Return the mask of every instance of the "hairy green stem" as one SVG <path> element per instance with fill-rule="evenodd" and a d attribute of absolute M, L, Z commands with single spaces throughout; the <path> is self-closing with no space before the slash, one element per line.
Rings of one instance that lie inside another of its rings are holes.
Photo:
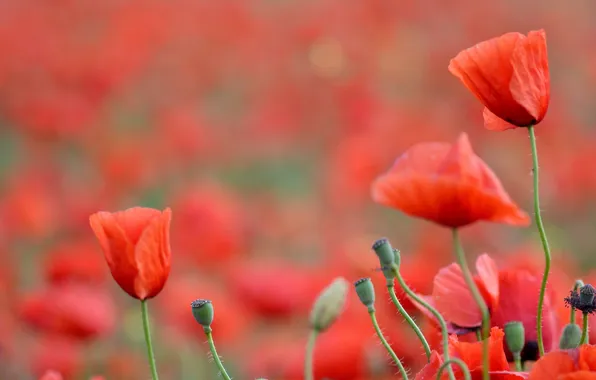
<path fill-rule="evenodd" d="M 580 345 L 584 344 L 588 344 L 589 342 L 588 329 L 589 331 L 588 323 L 589 325 L 588 318 L 589 314 L 587 313 L 583 313 L 583 322 L 582 333 L 580 341 Z"/>
<path fill-rule="evenodd" d="M 519 353 L 513 353 L 513 355 L 515 366 L 517 372 L 521 372 L 523 371 L 523 367 L 521 359 L 521 354 Z"/>
<path fill-rule="evenodd" d="M 480 292 L 469 269 L 465 255 L 460 241 L 458 229 L 454 227 L 453 232 L 453 243 L 457 261 L 461 269 L 465 281 L 475 301 L 481 312 L 482 318 L 482 346 L 483 368 L 482 376 L 483 380 L 489 380 L 489 341 L 488 339 L 490 327 L 490 317 L 488 308 L 485 301 Z"/>
<path fill-rule="evenodd" d="M 305 380 L 314 380 L 314 370 L 313 366 L 314 352 L 316 340 L 318 336 L 318 332 L 316 329 L 312 329 L 309 336 L 307 344 L 305 362 L 304 372 Z"/>
<path fill-rule="evenodd" d="M 152 377 L 153 380 L 158 380 L 158 376 L 151 337 L 150 331 L 148 311 L 147 304 L 147 300 L 141 300 L 142 319 L 143 325 L 144 335 L 146 343 L 147 349 L 147 355 L 150 366 Z"/>
<path fill-rule="evenodd" d="M 475 332 L 477 340 L 478 341 L 482 341 L 482 334 L 480 329 L 476 329 Z"/>
<path fill-rule="evenodd" d="M 574 307 L 570 307 L 570 324 L 576 324 L 576 319 L 575 315 L 576 315 L 575 309 Z M 574 293 L 578 291 L 578 289 L 584 286 L 584 284 L 582 280 L 576 280 L 574 285 L 573 290 Z"/>
<path fill-rule="evenodd" d="M 217 352 L 213 338 L 211 329 L 209 326 L 208 328 L 204 328 L 205 332 L 209 345 L 212 356 L 222 377 L 226 380 L 231 380 L 231 378 L 228 374 Z"/>
<path fill-rule="evenodd" d="M 443 372 L 448 365 L 450 369 L 451 368 L 451 364 L 455 364 L 459 366 L 463 372 L 464 380 L 471 380 L 471 375 L 468 367 L 461 359 L 457 358 L 452 358 L 450 359 L 445 361 L 438 370 L 436 379 L 441 380 L 441 377 Z"/>
<path fill-rule="evenodd" d="M 393 303 L 404 318 L 417 335 L 423 346 L 428 361 L 430 361 L 431 354 L 431 350 L 429 345 L 424 335 L 416 323 L 402 306 L 397 297 L 395 292 L 395 288 L 392 279 L 390 283 L 387 284 L 387 288 L 391 299 Z"/>
<path fill-rule="evenodd" d="M 401 375 L 402 375 L 403 380 L 408 380 L 408 375 L 400 360 L 395 353 L 387 341 L 382 332 L 378 324 L 375 314 L 375 310 L 369 310 L 369 314 L 371 318 L 372 323 L 378 337 L 385 348 L 397 366 Z"/>
<path fill-rule="evenodd" d="M 533 168 L 533 174 L 534 212 L 535 220 L 539 233 L 545 257 L 545 266 L 540 291 L 537 312 L 537 342 L 540 356 L 544 355 L 545 351 L 543 339 L 542 324 L 542 313 L 547 284 L 550 271 L 551 261 L 551 253 L 541 215 L 539 196 L 539 169 L 536 139 L 534 130 L 534 126 L 528 126 L 532 154 Z"/>
<path fill-rule="evenodd" d="M 447 327 L 445 320 L 439 312 L 415 293 L 415 292 L 411 290 L 404 280 L 400 273 L 398 265 L 394 264 L 391 269 L 403 290 L 405 291 L 408 296 L 428 310 L 436 319 L 440 326 L 442 335 L 443 353 L 444 361 L 447 362 L 450 360 L 449 349 L 449 339 Z M 450 380 L 455 380 L 455 378 L 452 367 L 448 366 L 448 374 Z"/>

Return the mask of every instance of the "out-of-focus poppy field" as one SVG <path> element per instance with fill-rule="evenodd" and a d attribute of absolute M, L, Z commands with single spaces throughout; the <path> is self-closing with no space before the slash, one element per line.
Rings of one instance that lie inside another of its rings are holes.
<path fill-rule="evenodd" d="M 4 0 L 0 7 L 0 380 L 38 379 L 50 370 L 66 379 L 147 379 L 151 377 L 138 299 L 147 299 L 155 358 L 161 379 L 213 379 L 219 376 L 202 327 L 192 316 L 191 301 L 208 298 L 214 307 L 213 337 L 228 373 L 234 378 L 303 379 L 310 310 L 320 292 L 338 276 L 350 282 L 369 276 L 377 289 L 376 316 L 388 341 L 412 377 L 428 362 L 421 343 L 387 295 L 383 271 L 371 245 L 384 236 L 401 252 L 400 270 L 406 283 L 418 294 L 441 296 L 436 307 L 455 328 L 478 322 L 455 307 L 446 282 L 454 257 L 450 229 L 484 219 L 460 230 L 470 266 L 491 293 L 483 268 L 497 268 L 497 297 L 488 298 L 494 329 L 511 320 L 506 310 L 529 308 L 514 317 L 526 324 L 526 339 L 536 341 L 536 305 L 544 259 L 538 231 L 533 223 L 532 155 L 524 127 L 496 133 L 483 128 L 483 107 L 448 69 L 450 60 L 466 48 L 504 33 L 546 30 L 550 76 L 550 104 L 545 118 L 535 128 L 540 164 L 540 201 L 553 256 L 543 323 L 545 344 L 556 346 L 570 310 L 563 303 L 577 278 L 596 280 L 596 129 L 596 4 L 592 1 L 399 1 L 189 0 L 128 2 L 117 0 Z M 315 379 L 351 380 L 399 378 L 353 288 L 348 290 L 345 311 L 317 340 L 314 356 Z M 399 179 L 388 173 L 399 156 L 408 151 L 410 170 L 422 170 L 415 148 L 429 142 L 441 143 L 423 154 L 451 162 L 458 154 L 484 177 L 485 186 L 499 190 L 498 208 L 507 214 L 471 216 L 459 209 L 427 209 L 442 196 L 413 187 L 409 193 L 393 193 Z M 154 292 L 111 271 L 117 228 L 108 213 L 138 206 L 163 210 L 163 230 L 150 232 L 171 244 L 171 270 L 164 284 L 152 283 Z M 398 298 L 426 336 L 432 349 L 441 350 L 441 333 L 435 322 L 396 286 Z M 462 309 L 474 301 L 461 295 Z"/>

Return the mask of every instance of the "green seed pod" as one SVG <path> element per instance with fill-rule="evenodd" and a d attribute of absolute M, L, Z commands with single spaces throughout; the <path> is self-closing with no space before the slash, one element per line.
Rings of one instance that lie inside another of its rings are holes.
<path fill-rule="evenodd" d="M 310 315 L 310 324 L 311 328 L 317 331 L 323 331 L 331 326 L 343 311 L 347 295 L 348 287 L 348 282 L 342 277 L 338 277 L 328 286 L 322 291 L 312 307 Z"/>
<path fill-rule="evenodd" d="M 596 292 L 596 290 L 593 286 L 589 284 L 586 284 L 580 288 L 579 293 L 580 298 L 580 302 L 582 306 L 592 306 Z"/>
<path fill-rule="evenodd" d="M 513 321 L 505 324 L 504 327 L 505 337 L 506 343 L 510 351 L 514 354 L 519 354 L 523 350 L 525 343 L 525 332 L 524 327 L 522 323 L 517 321 Z"/>
<path fill-rule="evenodd" d="M 361 302 L 370 310 L 374 310 L 375 294 L 374 286 L 370 278 L 362 278 L 354 283 L 355 289 Z"/>
<path fill-rule="evenodd" d="M 205 328 L 209 328 L 213 321 L 214 317 L 214 311 L 213 306 L 210 300 L 201 299 L 197 299 L 191 303 L 191 307 L 193 315 L 196 321 Z"/>
<path fill-rule="evenodd" d="M 582 332 L 579 326 L 575 324 L 567 324 L 564 328 L 560 339 L 559 348 L 562 349 L 573 349 L 579 347 L 580 343 Z"/>
<path fill-rule="evenodd" d="M 392 266 L 396 263 L 395 262 L 396 255 L 388 239 L 382 238 L 373 243 L 372 247 L 379 259 L 383 273 L 388 283 L 392 283 L 395 276 L 392 270 Z"/>

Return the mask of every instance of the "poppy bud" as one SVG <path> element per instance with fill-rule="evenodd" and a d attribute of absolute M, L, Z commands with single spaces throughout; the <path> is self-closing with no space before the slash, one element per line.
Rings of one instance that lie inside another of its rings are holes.
<path fill-rule="evenodd" d="M 317 331 L 323 331 L 330 327 L 343 311 L 347 295 L 348 285 L 347 281 L 342 277 L 338 277 L 328 286 L 322 291 L 312 307 L 310 317 L 310 322 L 311 328 Z"/>
<path fill-rule="evenodd" d="M 525 343 L 525 333 L 523 323 L 516 321 L 505 323 L 504 328 L 506 343 L 510 351 L 514 354 L 519 354 L 523 350 Z"/>
<path fill-rule="evenodd" d="M 585 285 L 581 287 L 579 292 L 580 296 L 580 303 L 584 306 L 591 306 L 594 300 L 595 295 L 596 291 L 593 286 L 589 284 L 585 284 Z"/>
<path fill-rule="evenodd" d="M 575 324 L 567 324 L 564 328 L 560 339 L 559 348 L 562 349 L 573 349 L 578 347 L 580 343 L 582 332 L 579 326 Z"/>
<path fill-rule="evenodd" d="M 391 270 L 392 265 L 395 263 L 395 258 L 396 256 L 392 247 L 388 239 L 386 238 L 381 238 L 373 243 L 372 249 L 373 249 L 378 257 L 385 276 L 388 281 L 392 281 L 395 276 Z"/>
<path fill-rule="evenodd" d="M 210 300 L 201 299 L 197 299 L 191 303 L 191 309 L 194 317 L 197 322 L 203 327 L 206 332 L 210 331 L 210 325 L 212 324 L 214 317 L 214 311 L 212 303 Z"/>
<path fill-rule="evenodd" d="M 368 311 L 374 311 L 375 293 L 373 284 L 370 278 L 362 278 L 354 283 L 355 289 L 361 302 L 370 310 Z"/>

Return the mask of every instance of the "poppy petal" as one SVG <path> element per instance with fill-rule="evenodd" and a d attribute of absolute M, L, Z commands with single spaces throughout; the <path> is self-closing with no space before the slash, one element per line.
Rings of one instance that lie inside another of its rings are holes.
<path fill-rule="evenodd" d="M 484 125 L 486 129 L 493 131 L 504 131 L 510 129 L 517 128 L 517 126 L 510 123 L 502 119 L 493 113 L 487 108 L 485 106 L 483 113 Z"/>
<path fill-rule="evenodd" d="M 527 38 L 517 45 L 511 56 L 511 62 L 513 69 L 513 73 L 510 84 L 510 91 L 515 101 L 526 109 L 534 118 L 536 123 L 541 121 L 545 115 L 547 110 L 550 96 L 550 80 L 546 40 L 546 35 L 544 30 L 530 32 Z"/>
<path fill-rule="evenodd" d="M 129 240 L 132 244 L 136 244 L 144 230 L 153 218 L 158 217 L 161 213 L 159 210 L 141 207 L 135 207 L 113 213 L 113 217 L 122 230 L 125 232 Z"/>
<path fill-rule="evenodd" d="M 148 227 L 146 227 L 138 241 L 135 250 L 135 257 L 139 272 L 138 276 L 135 282 L 135 289 L 140 299 L 144 299 L 152 297 L 158 294 L 162 289 L 168 277 L 170 270 L 170 263 L 171 251 L 169 245 L 169 238 L 168 233 L 171 220 L 171 209 L 164 210 L 161 216 L 153 219 Z"/>
<path fill-rule="evenodd" d="M 528 379 L 529 374 L 525 372 L 520 372 L 498 371 L 489 371 L 490 380 L 523 380 Z M 472 379 L 477 379 L 475 378 L 482 379 L 482 370 L 472 372 Z"/>
<path fill-rule="evenodd" d="M 454 356 L 458 357 L 466 363 L 471 370 L 482 368 L 483 359 L 482 356 L 482 342 L 476 342 L 471 343 L 463 342 L 459 342 L 457 338 L 452 336 L 449 343 L 450 347 L 450 351 Z M 489 339 L 489 350 L 490 354 L 489 363 L 489 367 L 491 371 L 505 371 L 509 370 L 509 365 L 503 349 L 503 345 L 504 331 L 497 327 L 492 327 Z"/>
<path fill-rule="evenodd" d="M 430 362 L 423 367 L 416 375 L 415 380 L 435 380 L 437 376 L 438 371 L 443 362 L 441 357 L 436 351 L 432 351 L 431 355 Z"/>
<path fill-rule="evenodd" d="M 454 263 L 441 269 L 435 277 L 432 296 L 439 312 L 443 315 L 445 319 L 459 326 L 466 327 L 476 327 L 481 325 L 482 317 L 480 310 L 477 306 L 467 285 L 464 279 L 461 269 L 457 264 Z M 461 306 L 466 305 L 466 307 Z"/>
<path fill-rule="evenodd" d="M 492 310 L 494 305 L 497 305 L 499 297 L 499 271 L 497 266 L 493 259 L 487 254 L 481 254 L 476 261 L 476 268 L 478 275 L 482 281 L 485 289 L 491 299 L 489 303 L 491 304 L 489 308 Z"/>
<path fill-rule="evenodd" d="M 596 346 L 588 345 L 582 345 L 579 349 L 579 369 L 583 370 L 596 371 Z"/>
<path fill-rule="evenodd" d="M 596 380 L 596 372 L 586 371 L 577 371 L 575 372 L 560 376 L 556 379 L 561 380 Z"/>
<path fill-rule="evenodd" d="M 560 379 L 559 375 L 571 373 L 575 371 L 575 365 L 573 360 L 567 351 L 553 351 L 548 353 L 535 363 L 530 371 L 529 380 L 556 380 Z"/>

